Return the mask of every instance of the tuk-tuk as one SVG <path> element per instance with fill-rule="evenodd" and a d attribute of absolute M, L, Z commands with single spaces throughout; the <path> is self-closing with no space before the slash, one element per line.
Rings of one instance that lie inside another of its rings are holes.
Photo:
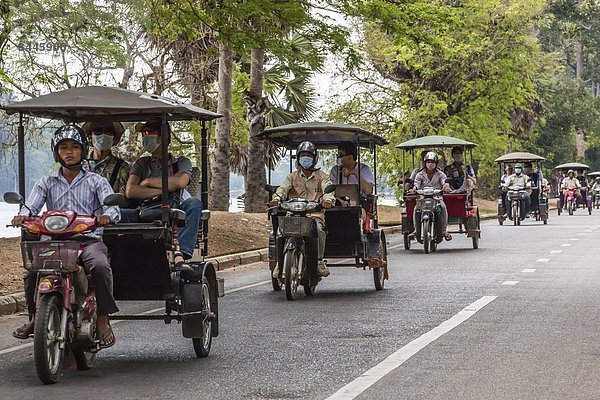
<path fill-rule="evenodd" d="M 177 233 L 178 227 L 185 223 L 185 212 L 169 207 L 168 178 L 169 166 L 167 131 L 169 121 L 195 120 L 201 122 L 201 166 L 200 195 L 205 208 L 208 203 L 208 133 L 206 123 L 221 116 L 207 110 L 166 97 L 118 88 L 99 86 L 73 88 L 44 95 L 28 100 L 7 105 L 2 108 L 9 114 L 19 113 L 18 142 L 18 170 L 20 195 L 25 198 L 24 116 L 57 120 L 63 123 L 77 123 L 81 124 L 99 119 L 110 119 L 116 122 L 136 122 L 160 118 L 162 142 L 162 204 L 154 221 L 145 223 L 119 223 L 104 227 L 103 241 L 108 248 L 114 284 L 114 296 L 116 300 L 132 300 L 165 301 L 165 312 L 161 315 L 149 314 L 124 315 L 119 313 L 110 316 L 110 320 L 163 320 L 166 324 L 174 320 L 182 324 L 183 336 L 191 339 L 197 357 L 207 357 L 210 351 L 213 338 L 219 334 L 218 289 L 215 267 L 204 259 L 207 254 L 209 210 L 203 210 L 193 258 L 190 262 L 193 271 L 176 271 L 174 267 L 174 253 L 178 248 Z M 78 369 L 89 369 L 96 353 L 93 348 L 84 348 L 86 363 L 78 364 Z M 55 363 L 52 367 L 56 373 L 56 359 L 50 356 L 50 348 L 58 348 L 57 343 L 48 341 L 48 363 Z M 34 342 L 45 339 L 34 337 Z"/>
<path fill-rule="evenodd" d="M 404 204 L 402 211 L 402 232 L 404 239 L 404 249 L 410 250 L 412 240 L 416 240 L 423 245 L 425 253 L 437 251 L 437 246 L 443 238 L 435 221 L 421 219 L 419 224 L 415 227 L 413 217 L 415 209 L 418 205 L 429 204 L 432 195 L 427 193 L 415 193 L 405 189 L 403 198 Z M 402 171 L 406 171 L 407 163 L 410 162 L 412 173 L 410 178 L 401 183 L 405 185 L 410 185 L 416 174 L 422 167 L 421 154 L 428 151 L 433 151 L 440 156 L 444 156 L 443 150 L 458 147 L 462 148 L 462 152 L 465 156 L 465 161 L 467 165 L 472 163 L 472 149 L 478 145 L 474 143 L 453 137 L 435 135 L 417 138 L 395 145 L 403 150 L 402 161 Z M 480 226 L 480 219 L 478 207 L 473 202 L 473 190 L 462 193 L 440 193 L 446 206 L 448 215 L 448 226 L 454 226 L 458 229 L 448 230 L 449 233 L 466 234 L 467 237 L 472 239 L 473 250 L 478 248 L 481 235 Z M 447 183 L 453 184 L 458 177 L 448 177 Z M 438 164 L 443 171 L 445 166 L 441 164 L 445 157 Z M 468 152 L 468 160 L 466 156 Z"/>
<path fill-rule="evenodd" d="M 528 175 L 530 179 L 531 186 L 530 205 L 530 213 L 534 216 L 536 221 L 541 221 L 546 225 L 548 220 L 548 197 L 544 190 L 543 184 L 542 165 L 545 158 L 528 152 L 511 152 L 495 159 L 499 166 L 499 176 L 503 176 L 507 167 L 514 167 L 515 164 L 519 163 L 525 166 L 531 165 L 532 170 Z M 500 190 L 500 194 L 498 202 L 498 221 L 501 226 L 507 218 L 513 221 L 514 225 L 520 225 L 520 216 L 511 215 L 510 208 L 507 204 L 510 201 L 508 188 L 503 187 L 501 181 Z M 533 166 L 535 163 L 535 170 Z"/>
<path fill-rule="evenodd" d="M 334 181 L 336 197 L 345 199 L 344 206 L 337 202 L 332 208 L 324 210 L 324 218 L 327 231 L 324 260 L 339 259 L 339 262 L 329 263 L 327 267 L 351 267 L 372 269 L 376 290 L 382 290 L 388 277 L 386 241 L 384 232 L 378 227 L 377 204 L 377 187 L 376 180 L 372 195 L 361 194 L 357 185 L 349 185 Z M 277 146 L 286 148 L 290 155 L 290 174 L 293 167 L 294 151 L 303 141 L 311 141 L 319 150 L 336 149 L 340 142 L 353 142 L 358 148 L 358 163 L 361 159 L 361 149 L 367 149 L 372 153 L 373 171 L 376 178 L 377 146 L 388 144 L 384 138 L 356 126 L 323 122 L 306 122 L 271 128 L 259 133 L 259 137 Z M 274 270 L 277 263 L 281 266 L 280 270 L 285 271 L 284 258 L 285 235 L 292 234 L 285 212 L 272 217 L 273 231 L 269 242 L 270 254 L 270 271 Z M 306 295 L 312 295 L 319 277 L 303 277 L 298 273 L 298 282 L 291 281 L 288 275 L 285 279 L 272 277 L 273 289 L 278 292 L 285 285 L 287 299 L 294 299 L 295 288 L 299 285 L 304 285 Z M 278 186 L 271 186 L 271 174 L 267 188 L 272 196 Z M 315 256 L 312 262 L 316 263 Z"/>
<path fill-rule="evenodd" d="M 589 182 L 592 187 L 590 191 L 592 198 L 592 203 L 594 208 L 599 209 L 600 209 L 600 185 L 595 187 L 595 183 Z M 595 171 L 597 172 L 588 173 L 587 176 L 593 178 L 595 182 L 600 179 L 600 171 Z"/>
<path fill-rule="evenodd" d="M 591 216 L 593 207 L 592 201 L 592 197 L 589 192 L 591 188 L 591 184 L 587 181 L 586 173 L 590 168 L 587 164 L 576 163 L 567 163 L 556 166 L 554 169 L 559 171 L 557 197 L 557 210 L 559 216 L 564 209 L 572 216 L 574 211 L 579 208 L 587 208 L 589 216 L 590 214 Z M 568 191 L 566 199 L 562 189 L 562 181 L 569 170 L 573 170 L 575 173 L 577 178 L 581 185 L 580 196 L 576 196 L 573 192 Z"/>

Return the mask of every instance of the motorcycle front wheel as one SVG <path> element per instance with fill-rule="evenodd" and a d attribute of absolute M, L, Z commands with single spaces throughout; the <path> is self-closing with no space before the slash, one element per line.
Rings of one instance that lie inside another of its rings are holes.
<path fill-rule="evenodd" d="M 211 299 L 210 286 L 207 277 L 203 277 L 202 282 L 202 295 L 204 319 L 202 329 L 202 337 L 192 339 L 192 342 L 195 353 L 198 358 L 204 358 L 208 356 L 210 352 L 212 343 L 212 321 L 210 317 L 212 313 L 211 308 Z"/>
<path fill-rule="evenodd" d="M 35 317 L 34 340 L 33 346 L 34 352 L 34 361 L 37 374 L 41 382 L 45 384 L 52 384 L 58 382 L 61 371 L 64 353 L 64 347 L 62 350 L 60 344 L 62 321 L 62 304 L 59 294 L 51 293 L 41 296 L 40 304 Z"/>
<path fill-rule="evenodd" d="M 296 249 L 290 251 L 286 251 L 284 256 L 285 286 L 286 298 L 291 301 L 295 299 L 296 297 L 298 287 L 299 263 L 301 255 L 300 251 Z"/>
<path fill-rule="evenodd" d="M 431 231 L 431 221 L 427 219 L 422 221 L 422 227 L 421 232 L 423 240 L 423 244 L 425 253 L 428 254 L 430 253 Z"/>
<path fill-rule="evenodd" d="M 514 203 L 512 207 L 512 215 L 513 223 L 515 226 L 520 225 L 520 220 L 519 209 L 518 204 Z"/>

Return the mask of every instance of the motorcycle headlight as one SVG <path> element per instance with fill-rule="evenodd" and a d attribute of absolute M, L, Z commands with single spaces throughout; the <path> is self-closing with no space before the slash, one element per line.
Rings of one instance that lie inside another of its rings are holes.
<path fill-rule="evenodd" d="M 45 218 L 44 225 L 47 230 L 51 232 L 59 232 L 65 229 L 68 225 L 68 218 L 65 216 L 56 215 Z"/>
<path fill-rule="evenodd" d="M 285 210 L 295 212 L 300 212 L 305 211 L 307 207 L 307 203 L 306 202 L 296 201 L 292 201 L 288 202 L 282 203 L 282 208 Z"/>

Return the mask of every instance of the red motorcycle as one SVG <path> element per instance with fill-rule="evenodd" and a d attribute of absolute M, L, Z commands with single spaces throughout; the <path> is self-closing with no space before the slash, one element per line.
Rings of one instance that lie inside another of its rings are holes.
<path fill-rule="evenodd" d="M 566 190 L 566 194 L 564 195 L 565 201 L 565 205 L 569 215 L 573 215 L 574 208 L 576 204 L 575 192 L 575 188 L 567 188 Z"/>
<path fill-rule="evenodd" d="M 100 350 L 98 336 L 96 330 L 96 298 L 91 278 L 78 263 L 81 250 L 81 242 L 76 239 L 76 235 L 92 232 L 97 228 L 95 216 L 81 215 L 71 211 L 50 210 L 44 212 L 39 216 L 28 216 L 22 226 L 22 237 L 21 248 L 24 268 L 37 274 L 36 307 L 33 338 L 34 352 L 34 363 L 38 377 L 45 384 L 56 383 L 59 379 L 66 348 L 71 350 L 78 370 L 87 370 L 92 367 L 96 354 Z M 22 195 L 10 192 L 3 195 L 5 203 L 24 205 Z M 121 201 L 122 195 L 108 195 L 103 204 L 107 206 L 118 205 Z"/>

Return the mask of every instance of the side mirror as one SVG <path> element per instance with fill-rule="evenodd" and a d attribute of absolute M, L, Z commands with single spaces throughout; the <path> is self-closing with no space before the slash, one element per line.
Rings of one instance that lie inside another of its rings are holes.
<path fill-rule="evenodd" d="M 119 193 L 114 193 L 109 195 L 104 199 L 103 204 L 106 206 L 124 206 L 126 203 L 125 199 L 123 195 Z"/>
<path fill-rule="evenodd" d="M 327 194 L 334 192 L 336 188 L 336 185 L 332 184 L 325 187 L 327 188 L 324 189 L 324 193 Z"/>
<path fill-rule="evenodd" d="M 5 192 L 3 196 L 4 201 L 9 204 L 21 204 L 23 201 L 23 196 L 15 192 Z"/>
<path fill-rule="evenodd" d="M 203 210 L 202 209 L 201 216 L 201 220 L 206 221 L 210 219 L 211 211 L 207 209 Z"/>
<path fill-rule="evenodd" d="M 404 183 L 407 184 L 414 184 L 414 180 L 409 178 L 408 178 L 404 180 Z"/>
<path fill-rule="evenodd" d="M 280 186 L 266 184 L 264 187 L 265 190 L 270 193 L 274 193 L 278 188 Z"/>

